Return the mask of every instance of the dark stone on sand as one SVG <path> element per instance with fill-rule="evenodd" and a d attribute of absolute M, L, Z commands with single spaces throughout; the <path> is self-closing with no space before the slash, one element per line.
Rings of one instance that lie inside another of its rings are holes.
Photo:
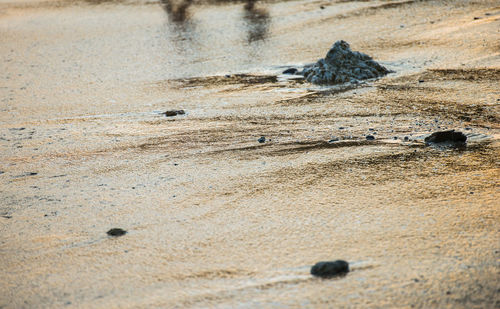
<path fill-rule="evenodd" d="M 349 272 L 349 266 L 348 262 L 341 260 L 334 261 L 324 261 L 316 263 L 310 270 L 311 275 L 323 278 L 329 278 L 345 274 Z"/>
<path fill-rule="evenodd" d="M 0 216 L 7 219 L 11 219 L 12 217 L 13 216 L 5 215 Z"/>
<path fill-rule="evenodd" d="M 265 143 L 266 139 L 263 135 L 262 138 L 261 136 L 258 140 L 259 143 Z"/>
<path fill-rule="evenodd" d="M 467 137 L 462 132 L 458 132 L 454 130 L 448 130 L 446 131 L 440 131 L 432 133 L 432 134 L 424 139 L 426 145 L 435 144 L 442 144 L 459 145 L 463 145 L 466 143 Z"/>
<path fill-rule="evenodd" d="M 360 80 L 375 78 L 383 76 L 389 73 L 390 71 L 375 61 L 369 56 L 363 53 L 351 50 L 347 42 L 341 40 L 336 42 L 328 52 L 325 58 L 319 60 L 314 64 L 305 67 L 301 73 L 307 81 L 316 84 L 339 84 L 349 82 L 353 83 Z"/>
<path fill-rule="evenodd" d="M 290 68 L 282 72 L 284 74 L 288 74 L 292 75 L 297 74 L 298 70 L 295 68 Z"/>
<path fill-rule="evenodd" d="M 404 141 L 409 141 L 409 137 L 407 136 L 405 136 L 404 139 Z"/>
<path fill-rule="evenodd" d="M 19 175 L 13 177 L 15 178 L 19 178 L 23 177 L 34 176 L 38 174 L 37 172 L 29 172 Z"/>
<path fill-rule="evenodd" d="M 339 141 L 339 138 L 337 137 L 333 137 L 332 139 L 327 142 L 330 143 L 331 143 Z"/>
<path fill-rule="evenodd" d="M 185 114 L 185 111 L 183 110 L 170 110 L 163 113 L 163 114 L 168 117 L 172 117 L 174 116 L 181 115 Z"/>
<path fill-rule="evenodd" d="M 111 229 L 106 233 L 110 236 L 118 237 L 121 236 L 125 235 L 128 232 L 120 228 L 114 228 L 112 229 Z"/>
<path fill-rule="evenodd" d="M 375 140 L 375 137 L 372 135 L 367 135 L 366 138 L 366 140 Z"/>

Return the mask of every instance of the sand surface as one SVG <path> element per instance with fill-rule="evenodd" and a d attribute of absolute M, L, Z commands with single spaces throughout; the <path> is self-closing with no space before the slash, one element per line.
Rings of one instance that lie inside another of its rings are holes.
<path fill-rule="evenodd" d="M 0 0 L 0 308 L 405 308 L 498 308 L 500 302 L 500 7 L 498 1 L 259 1 L 253 10 L 245 10 L 243 1 L 196 1 L 183 16 L 167 10 L 157 1 L 60 1 Z M 357 85 L 322 87 L 280 75 L 285 68 L 302 66 L 324 56 L 332 44 L 341 38 L 395 72 Z M 456 129 L 469 136 L 466 149 L 443 149 L 425 146 L 422 139 L 434 131 Z M 328 280 L 311 277 L 308 270 L 317 261 L 343 259 L 352 265 L 349 275 Z M 129 233 L 116 239 L 105 235 L 110 228 L 123 228 Z M 187 114 L 167 118 L 160 112 L 183 108 Z"/>

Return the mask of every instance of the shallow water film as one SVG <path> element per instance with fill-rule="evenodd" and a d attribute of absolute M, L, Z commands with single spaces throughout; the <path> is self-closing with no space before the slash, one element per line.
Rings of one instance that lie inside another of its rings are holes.
<path fill-rule="evenodd" d="M 498 1 L 421 1 L 271 0 L 267 1 L 167 0 L 0 0 L 0 308 L 495 308 L 500 306 L 500 9 Z M 312 84 L 296 73 L 325 56 L 334 43 L 343 39 L 355 51 L 363 52 L 392 72 L 382 77 L 326 86 Z M 320 261 L 348 261 L 348 271 L 339 276 L 311 276 L 311 267 Z M 460 143 L 429 143 L 432 132 L 458 131 Z"/>

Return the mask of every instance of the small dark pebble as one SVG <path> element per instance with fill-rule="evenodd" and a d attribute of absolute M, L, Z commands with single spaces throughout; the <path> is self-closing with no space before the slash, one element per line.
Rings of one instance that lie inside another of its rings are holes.
<path fill-rule="evenodd" d="M 293 75 L 297 73 L 299 71 L 295 68 L 289 68 L 282 72 L 284 74 L 289 74 Z"/>
<path fill-rule="evenodd" d="M 330 143 L 331 143 L 339 141 L 339 138 L 335 137 L 332 138 L 332 139 L 327 142 Z"/>
<path fill-rule="evenodd" d="M 471 191 L 470 194 L 474 194 L 475 193 Z"/>
<path fill-rule="evenodd" d="M 419 282 L 419 279 L 416 278 L 412 280 L 415 282 Z"/>
<path fill-rule="evenodd" d="M 12 217 L 13 216 L 5 215 L 0 216 L 7 219 L 11 219 Z"/>
<path fill-rule="evenodd" d="M 492 14 L 490 13 L 485 13 L 486 16 L 490 16 Z"/>
<path fill-rule="evenodd" d="M 431 135 L 426 137 L 424 140 L 427 145 L 432 144 L 440 144 L 444 143 L 459 144 L 465 144 L 467 137 L 461 132 L 457 132 L 453 130 L 449 130 L 445 131 L 440 131 L 432 133 Z"/>
<path fill-rule="evenodd" d="M 407 136 L 405 136 L 404 139 L 404 141 L 409 141 L 409 137 Z"/>
<path fill-rule="evenodd" d="M 375 140 L 375 137 L 372 135 L 367 135 L 366 138 L 366 140 Z"/>
<path fill-rule="evenodd" d="M 321 9 L 325 9 L 325 6 L 321 5 L 320 8 Z"/>
<path fill-rule="evenodd" d="M 265 143 L 266 139 L 263 135 L 262 138 L 261 136 L 258 140 L 259 143 Z"/>
<path fill-rule="evenodd" d="M 349 272 L 349 266 L 348 262 L 341 260 L 337 260 L 335 261 L 324 261 L 316 263 L 310 270 L 311 275 L 323 278 L 330 278 L 336 276 L 343 275 Z"/>
<path fill-rule="evenodd" d="M 447 291 L 446 294 L 449 295 L 451 294 L 451 291 Z"/>
<path fill-rule="evenodd" d="M 472 19 L 476 20 L 481 19 L 481 17 L 475 17 Z"/>
<path fill-rule="evenodd" d="M 417 82 L 422 83 L 424 82 L 424 80 L 420 80 Z"/>
<path fill-rule="evenodd" d="M 171 110 L 167 111 L 163 113 L 161 113 L 168 117 L 177 116 L 177 115 L 181 115 L 185 114 L 185 111 L 183 110 Z"/>
<path fill-rule="evenodd" d="M 230 78 L 232 76 L 230 74 L 226 74 L 225 76 L 226 78 Z"/>
<path fill-rule="evenodd" d="M 116 237 L 125 235 L 128 232 L 120 228 L 114 228 L 112 229 L 111 229 L 106 233 L 110 236 L 114 236 Z"/>
<path fill-rule="evenodd" d="M 337 129 L 342 130 L 344 129 L 344 127 L 340 127 Z"/>
<path fill-rule="evenodd" d="M 396 136 L 394 136 L 393 139 L 396 140 L 399 138 Z"/>
<path fill-rule="evenodd" d="M 16 178 L 30 176 L 34 176 L 38 174 L 37 172 L 28 172 L 20 175 L 14 176 Z"/>

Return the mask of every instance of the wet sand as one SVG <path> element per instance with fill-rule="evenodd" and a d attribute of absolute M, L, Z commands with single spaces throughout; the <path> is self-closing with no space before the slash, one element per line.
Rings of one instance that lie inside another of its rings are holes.
<path fill-rule="evenodd" d="M 0 0 L 0 308 L 153 308 L 391 308 L 498 308 L 500 301 L 500 191 L 500 31 L 500 6 L 494 1 L 259 1 L 252 10 L 244 10 L 244 2 L 195 1 L 180 19 L 158 1 L 18 1 Z M 357 85 L 322 87 L 279 75 L 284 69 L 311 63 L 324 56 L 331 45 L 340 38 L 350 43 L 353 50 L 363 51 L 396 73 Z M 466 149 L 442 149 L 424 146 L 423 139 L 434 131 L 456 129 L 469 136 Z M 310 277 L 309 269 L 318 260 L 349 260 L 352 271 L 346 276 L 328 280 Z M 115 239 L 105 234 L 110 228 L 123 228 L 129 233 Z M 184 109 L 187 114 L 166 118 L 162 111 Z"/>

